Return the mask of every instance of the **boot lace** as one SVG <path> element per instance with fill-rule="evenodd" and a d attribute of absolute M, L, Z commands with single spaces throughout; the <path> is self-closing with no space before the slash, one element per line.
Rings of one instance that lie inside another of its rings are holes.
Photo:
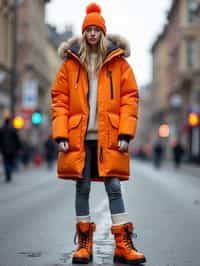
<path fill-rule="evenodd" d="M 75 233 L 74 239 L 74 243 L 76 246 L 77 242 L 77 236 L 79 236 L 79 249 L 84 248 L 88 248 L 89 237 L 89 233 L 88 231 L 86 232 L 81 232 L 77 233 L 79 234 Z"/>
<path fill-rule="evenodd" d="M 133 238 L 135 239 L 137 238 L 137 234 L 129 231 L 128 228 L 125 228 L 124 240 L 125 242 L 126 247 L 131 250 L 131 249 L 135 249 L 133 250 L 138 251 L 135 247 L 132 240 Z"/>

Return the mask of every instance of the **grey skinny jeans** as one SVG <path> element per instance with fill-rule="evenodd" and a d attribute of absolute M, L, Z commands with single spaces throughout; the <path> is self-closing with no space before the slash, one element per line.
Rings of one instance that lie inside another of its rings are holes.
<path fill-rule="evenodd" d="M 85 141 L 86 154 L 86 158 L 85 165 L 83 173 L 84 178 L 76 182 L 76 195 L 75 204 L 76 216 L 87 216 L 90 214 L 89 209 L 89 197 L 91 185 L 91 178 L 93 175 L 98 176 L 97 161 L 97 141 L 93 140 L 88 140 L 90 141 Z M 116 177 L 111 177 L 107 178 L 106 177 L 104 182 L 109 201 L 109 206 L 111 214 L 116 214 L 125 212 L 124 202 L 122 197 L 120 180 Z"/>

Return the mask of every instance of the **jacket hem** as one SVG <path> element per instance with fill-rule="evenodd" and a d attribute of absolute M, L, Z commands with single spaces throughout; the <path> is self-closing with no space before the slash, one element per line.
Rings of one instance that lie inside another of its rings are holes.
<path fill-rule="evenodd" d="M 117 176 L 111 175 L 113 176 L 108 176 L 92 177 L 91 180 L 93 182 L 105 182 L 103 181 L 107 178 L 113 178 L 113 177 L 117 178 L 121 181 L 128 181 L 129 179 L 129 177 L 127 176 Z M 74 176 L 58 175 L 57 177 L 60 179 L 68 181 L 66 180 L 70 180 L 75 181 L 83 179 L 85 177 L 79 176 Z"/>

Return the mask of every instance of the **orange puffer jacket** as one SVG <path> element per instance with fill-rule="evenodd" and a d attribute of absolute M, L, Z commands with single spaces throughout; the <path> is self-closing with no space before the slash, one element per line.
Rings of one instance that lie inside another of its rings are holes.
<path fill-rule="evenodd" d="M 128 152 L 120 152 L 117 147 L 118 141 L 118 136 L 122 134 L 128 135 L 130 138 L 134 138 L 136 128 L 138 105 L 138 90 L 135 78 L 132 69 L 124 57 L 129 55 L 128 43 L 120 37 L 115 35 L 108 35 L 108 54 L 99 73 L 97 102 L 98 108 L 98 152 L 97 150 L 98 160 L 99 180 L 103 180 L 104 177 L 114 176 L 126 181 L 129 177 L 129 156 Z M 85 161 L 85 151 L 84 142 L 87 126 L 89 114 L 88 95 L 88 83 L 87 74 L 85 68 L 81 65 L 78 54 L 79 48 L 78 44 L 80 40 L 78 38 L 74 38 L 65 43 L 63 43 L 59 49 L 60 56 L 65 59 L 58 73 L 52 88 L 52 119 L 53 137 L 55 140 L 59 138 L 66 138 L 69 142 L 69 150 L 67 153 L 59 152 L 58 157 L 58 177 L 65 179 L 81 179 Z M 98 180 L 94 176 L 91 180 Z"/>

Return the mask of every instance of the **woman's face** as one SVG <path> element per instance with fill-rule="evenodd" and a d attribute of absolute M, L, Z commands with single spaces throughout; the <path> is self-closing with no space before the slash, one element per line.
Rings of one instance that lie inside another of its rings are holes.
<path fill-rule="evenodd" d="M 100 28 L 99 28 L 95 26 L 90 26 L 88 28 L 87 26 L 85 33 L 86 35 L 86 39 L 87 43 L 93 47 L 96 47 L 98 44 L 100 40 L 101 36 L 101 32 Z"/>

